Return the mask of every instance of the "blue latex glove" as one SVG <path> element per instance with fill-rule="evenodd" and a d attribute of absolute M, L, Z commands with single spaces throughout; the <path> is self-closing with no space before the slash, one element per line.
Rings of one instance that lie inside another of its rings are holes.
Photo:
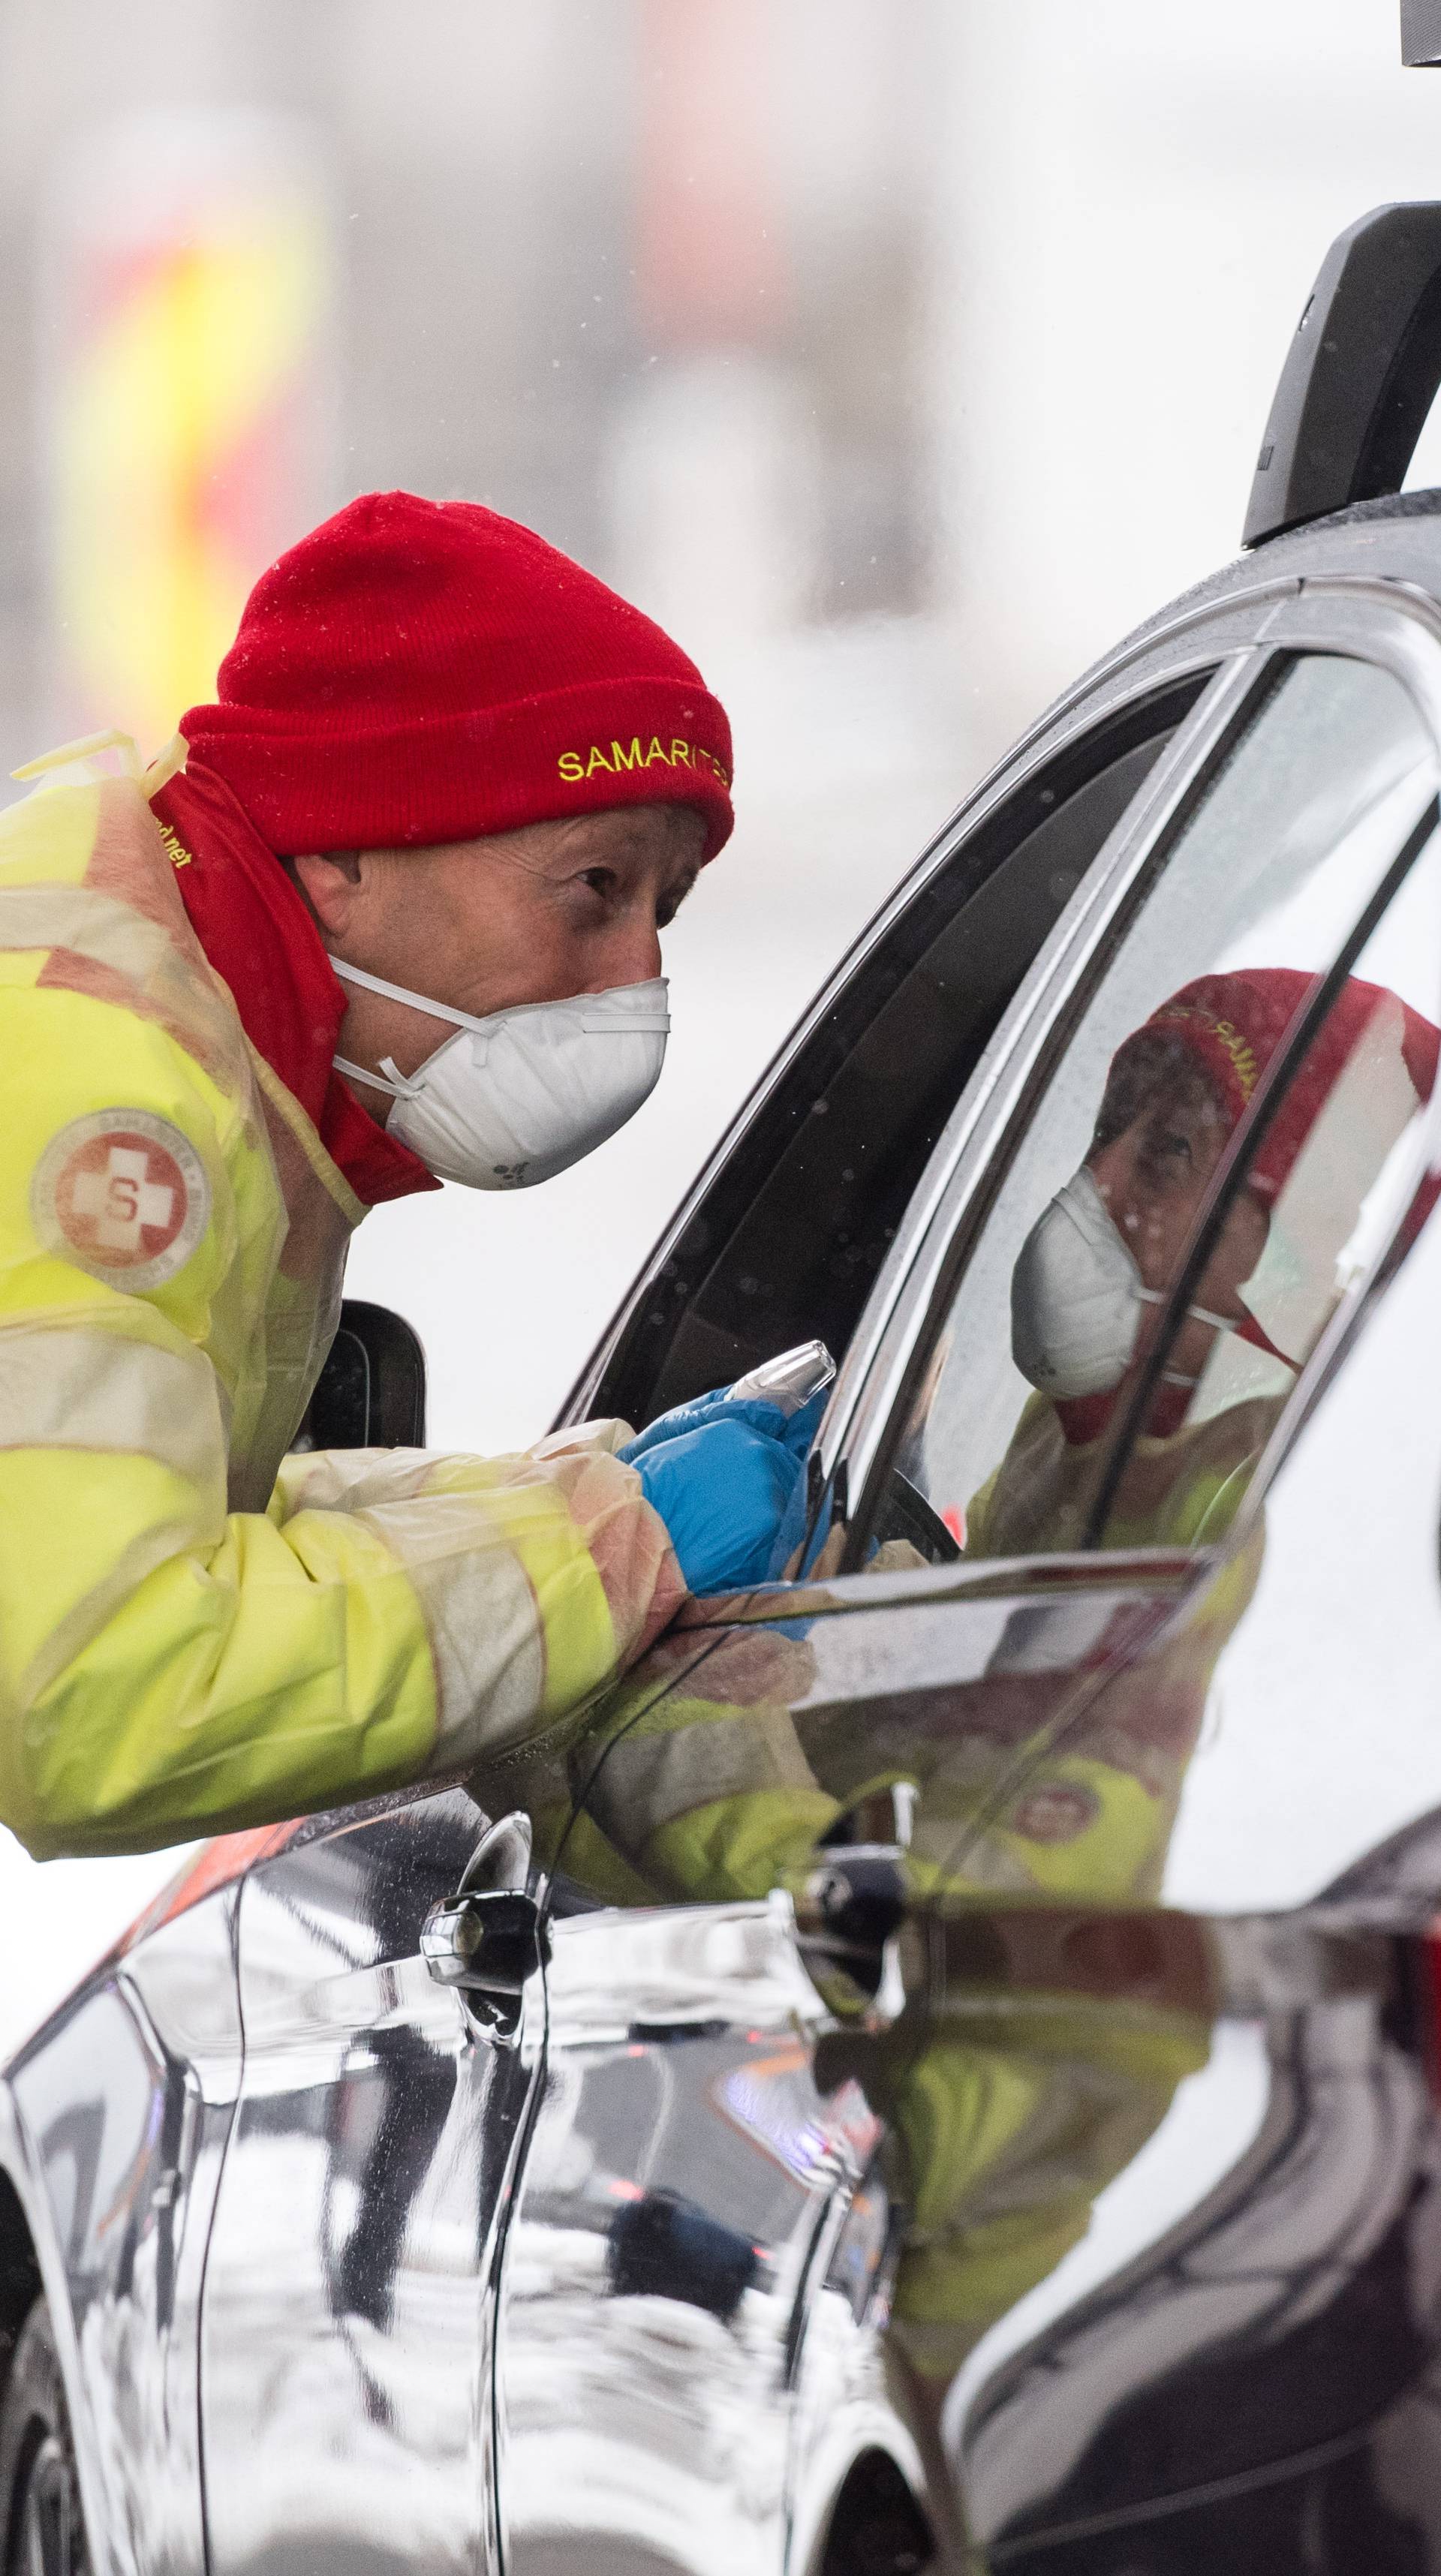
<path fill-rule="evenodd" d="M 777 1406 L 754 1399 L 734 1400 L 722 1389 L 660 1417 L 618 1454 L 638 1471 L 646 1497 L 665 1524 L 689 1589 L 696 1595 L 744 1588 L 769 1578 L 778 1538 L 804 1482 L 805 1460 L 825 1406 L 825 1389 L 788 1418 Z"/>

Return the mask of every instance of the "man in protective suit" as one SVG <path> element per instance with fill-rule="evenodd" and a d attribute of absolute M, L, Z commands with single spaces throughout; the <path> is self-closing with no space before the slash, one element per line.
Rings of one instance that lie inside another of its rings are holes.
<path fill-rule="evenodd" d="M 548 1724 L 641 1654 L 685 1595 L 769 1547 L 799 1465 L 764 1415 L 725 1425 L 726 1505 L 690 1528 L 687 1496 L 710 1482 L 705 1444 L 659 1516 L 617 1451 L 628 1427 L 598 1425 L 497 1461 L 396 1452 L 287 1456 L 336 1325 L 348 1236 L 370 1207 L 449 1178 L 492 1189 L 540 1182 L 601 1142 L 642 1102 L 658 1075 L 667 1025 L 657 933 L 731 829 L 729 727 L 696 669 L 657 627 L 531 533 L 479 507 L 391 493 L 357 500 L 269 568 L 251 597 L 212 704 L 195 708 L 148 773 L 120 737 L 100 737 L 31 765 L 36 789 L 0 816 L 0 983 L 8 1082 L 0 1184 L 0 1817 L 38 1856 L 132 1849 L 284 1816 L 460 1769 Z"/>

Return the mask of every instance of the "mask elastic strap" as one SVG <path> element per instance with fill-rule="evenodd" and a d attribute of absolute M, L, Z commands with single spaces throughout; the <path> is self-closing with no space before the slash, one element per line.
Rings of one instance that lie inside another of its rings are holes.
<path fill-rule="evenodd" d="M 1192 1304 L 1185 1309 L 1185 1313 L 1219 1332 L 1232 1333 L 1239 1331 L 1242 1320 L 1223 1317 L 1197 1304 Z M 1134 1292 L 1139 1301 L 1162 1304 L 1168 1292 L 1139 1287 Z"/>
<path fill-rule="evenodd" d="M 482 1018 L 438 1002 L 332 957 L 330 966 L 339 977 L 483 1037 L 494 1037 L 506 1019 L 557 1007 L 556 1003 L 515 1004 Z M 648 1010 L 638 1003 L 624 1016 L 585 1016 L 580 1023 L 585 1034 L 668 1034 L 670 1022 L 664 999 Z M 582 1003 L 604 997 L 579 994 L 569 999 Z"/>
<path fill-rule="evenodd" d="M 392 1058 L 383 1058 L 381 1072 L 373 1072 L 337 1055 L 333 1060 L 336 1068 L 349 1078 L 377 1089 L 394 1098 L 405 1099 L 414 1096 L 424 1087 L 419 1080 L 409 1080 L 401 1075 Z"/>
<path fill-rule="evenodd" d="M 481 1035 L 493 1035 L 495 1018 L 485 1019 L 467 1013 L 455 1007 L 446 1005 L 332 957 L 329 962 L 337 976 L 426 1014 Z"/>

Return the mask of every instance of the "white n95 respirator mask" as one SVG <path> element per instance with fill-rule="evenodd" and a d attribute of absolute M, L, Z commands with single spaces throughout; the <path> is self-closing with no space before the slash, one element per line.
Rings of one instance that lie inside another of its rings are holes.
<path fill-rule="evenodd" d="M 493 1191 L 532 1186 L 553 1177 L 609 1139 L 646 1100 L 660 1076 L 669 1028 L 666 978 L 550 1002 L 519 1005 L 479 1018 L 332 958 L 336 975 L 455 1026 L 457 1033 L 407 1079 L 387 1057 L 376 1074 L 337 1056 L 336 1065 L 350 1079 L 390 1094 L 395 1100 L 387 1131 L 415 1152 L 437 1178 Z"/>
<path fill-rule="evenodd" d="M 1109 1392 L 1121 1382 L 1134 1356 L 1143 1305 L 1162 1302 L 1162 1292 L 1145 1288 L 1136 1262 L 1114 1222 L 1092 1173 L 1084 1166 L 1048 1204 L 1023 1244 L 1012 1278 L 1012 1350 L 1016 1367 L 1042 1394 L 1062 1400 Z M 1197 1305 L 1186 1311 L 1219 1332 L 1234 1332 L 1235 1323 Z"/>

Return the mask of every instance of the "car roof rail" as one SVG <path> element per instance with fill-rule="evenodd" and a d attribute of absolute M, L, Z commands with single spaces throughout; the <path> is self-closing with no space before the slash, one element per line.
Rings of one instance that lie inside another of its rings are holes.
<path fill-rule="evenodd" d="M 1325 257 L 1282 368 L 1253 479 L 1242 542 L 1248 548 L 1354 503 L 1399 492 L 1441 377 L 1441 202 L 1421 201 L 1377 207 L 1340 234 Z"/>

